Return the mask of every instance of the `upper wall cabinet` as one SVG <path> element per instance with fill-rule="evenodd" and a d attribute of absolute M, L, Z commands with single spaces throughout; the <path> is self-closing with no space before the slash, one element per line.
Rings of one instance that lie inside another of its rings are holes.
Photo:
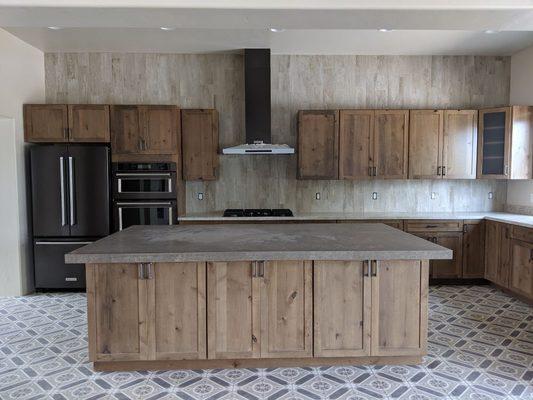
<path fill-rule="evenodd" d="M 408 125 L 409 110 L 340 110 L 339 155 L 339 179 L 360 179 L 383 178 L 398 179 L 407 178 Z"/>
<path fill-rule="evenodd" d="M 477 127 L 477 110 L 411 110 L 410 114 L 409 149 L 409 177 L 416 179 L 475 179 Z"/>
<path fill-rule="evenodd" d="M 505 179 L 529 179 L 533 178 L 532 152 L 533 140 L 531 136 L 533 123 L 533 107 L 525 106 L 513 106 L 499 108 L 479 110 L 479 129 L 477 175 L 480 178 Z"/>
<path fill-rule="evenodd" d="M 338 118 L 339 112 L 335 110 L 312 110 L 308 111 L 299 111 L 298 118 L 298 179 L 338 179 L 338 155 L 339 141 Z"/>
<path fill-rule="evenodd" d="M 216 179 L 216 172 L 218 165 L 218 112 L 213 109 L 181 109 L 181 127 L 182 141 L 183 163 L 183 180 L 212 180 Z"/>
<path fill-rule="evenodd" d="M 124 105 L 113 105 L 111 109 L 112 145 L 112 150 L 114 154 L 138 154 L 171 155 L 178 153 L 178 141 L 180 128 L 179 119 L 179 109 L 175 106 L 160 105 L 148 106 Z"/>
<path fill-rule="evenodd" d="M 83 143 L 98 142 L 109 142 L 110 138 L 109 111 L 109 106 L 105 105 L 84 105 L 26 104 L 24 108 L 25 140 L 28 142 L 47 142 L 52 143 L 75 142 Z"/>

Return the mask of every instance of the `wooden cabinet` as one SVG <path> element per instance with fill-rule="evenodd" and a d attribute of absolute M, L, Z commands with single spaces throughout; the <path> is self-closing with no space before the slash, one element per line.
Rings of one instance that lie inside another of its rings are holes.
<path fill-rule="evenodd" d="M 312 273 L 311 262 L 275 261 L 277 262 L 242 262 L 210 263 L 208 267 L 208 358 L 217 359 L 312 357 Z"/>
<path fill-rule="evenodd" d="M 462 278 L 484 278 L 485 262 L 485 223 L 482 219 L 481 221 L 473 221 L 465 222 L 463 229 L 463 259 Z"/>
<path fill-rule="evenodd" d="M 28 142 L 33 142 L 37 143 L 42 142 L 55 143 L 76 142 L 80 143 L 103 142 L 110 142 L 110 134 L 109 106 L 105 105 L 96 105 L 84 104 L 80 105 L 26 104 L 24 108 L 25 140 Z"/>
<path fill-rule="evenodd" d="M 115 154 L 140 154 L 163 155 L 172 155 L 178 153 L 178 140 L 180 128 L 179 119 L 179 111 L 177 107 L 173 106 L 146 106 L 124 105 L 113 105 L 111 108 L 111 120 L 112 152 Z"/>
<path fill-rule="evenodd" d="M 442 161 L 441 176 L 445 179 L 476 179 L 477 146 L 477 128 L 478 110 L 444 110 L 444 118 L 442 148 Z"/>
<path fill-rule="evenodd" d="M 407 179 L 408 175 L 408 144 L 409 114 L 409 110 L 376 110 L 374 116 L 374 176 L 378 178 L 389 179 Z"/>
<path fill-rule="evenodd" d="M 154 263 L 153 268 L 152 284 L 154 293 L 150 316 L 153 320 L 153 357 L 157 360 L 168 360 L 203 359 L 207 358 L 206 333 L 206 263 Z"/>
<path fill-rule="evenodd" d="M 373 262 L 372 271 L 372 354 L 377 356 L 398 355 L 421 355 L 426 353 L 428 308 L 427 310 L 428 288 L 427 274 L 428 265 L 426 261 L 406 260 L 385 261 Z"/>
<path fill-rule="evenodd" d="M 180 360 L 206 358 L 205 271 L 205 263 L 157 263 L 153 264 L 89 264 L 86 269 L 87 281 L 88 315 L 90 336 L 89 351 L 91 361 Z"/>
<path fill-rule="evenodd" d="M 260 358 L 260 341 L 260 281 L 255 276 L 256 265 L 252 262 L 218 262 L 208 263 L 207 278 L 208 301 L 207 305 L 208 345 L 208 358 L 213 359 L 231 359 Z"/>
<path fill-rule="evenodd" d="M 26 142 L 69 142 L 68 121 L 68 108 L 66 105 L 46 104 L 25 104 L 23 108 L 24 118 L 24 133 Z"/>
<path fill-rule="evenodd" d="M 87 278 L 87 284 L 89 335 L 92 339 L 89 342 L 89 355 L 91 361 L 131 361 L 149 358 L 147 325 L 149 314 L 146 304 L 148 298 L 146 285 L 148 281 L 139 279 L 139 264 L 97 264 L 87 266 L 86 272 Z"/>
<path fill-rule="evenodd" d="M 436 279 L 451 279 L 460 278 L 462 274 L 463 257 L 462 253 L 463 249 L 463 220 L 409 220 L 405 222 L 406 231 L 422 238 L 453 250 L 453 258 L 450 260 L 431 260 L 429 264 L 430 273 L 430 277 Z"/>
<path fill-rule="evenodd" d="M 441 177 L 440 168 L 442 164 L 442 140 L 443 134 L 444 114 L 442 110 L 411 110 L 409 118 L 410 123 L 409 134 L 409 178 L 414 179 L 432 179 Z"/>
<path fill-rule="evenodd" d="M 109 105 L 68 105 L 69 132 L 70 142 L 110 142 L 110 126 Z"/>
<path fill-rule="evenodd" d="M 312 110 L 308 111 L 299 111 L 298 116 L 298 179 L 338 179 L 339 162 L 338 153 L 339 146 L 338 111 L 334 110 Z"/>
<path fill-rule="evenodd" d="M 369 179 L 373 176 L 374 160 L 374 110 L 340 110 L 339 139 L 339 179 Z"/>
<path fill-rule="evenodd" d="M 519 240 L 513 239 L 511 242 L 511 263 L 509 283 L 509 289 L 517 293 L 530 299 L 533 299 L 533 243 L 524 242 Z"/>
<path fill-rule="evenodd" d="M 532 155 L 533 149 L 533 107 L 527 106 L 512 106 L 498 108 L 479 110 L 479 131 L 477 173 L 478 178 L 507 179 L 533 179 Z"/>
<path fill-rule="evenodd" d="M 340 110 L 339 139 L 339 179 L 366 179 L 373 178 L 396 179 L 407 178 L 408 125 L 408 118 L 409 114 L 407 110 Z"/>
<path fill-rule="evenodd" d="M 216 172 L 218 165 L 218 111 L 210 109 L 181 109 L 181 128 L 183 163 L 183 180 L 212 180 L 216 179 Z"/>
<path fill-rule="evenodd" d="M 260 338 L 262 358 L 292 358 L 313 357 L 312 325 L 313 311 L 312 286 L 312 261 L 269 261 L 267 262 L 258 262 L 259 274 L 261 281 L 261 334 Z"/>
<path fill-rule="evenodd" d="M 409 158 L 409 177 L 416 179 L 475 179 L 477 131 L 477 110 L 410 110 L 410 130 L 409 135 L 410 139 Z"/>
<path fill-rule="evenodd" d="M 366 356 L 370 355 L 371 323 L 371 284 L 367 262 L 355 261 L 314 261 L 314 357 L 343 357 Z"/>
<path fill-rule="evenodd" d="M 376 219 L 373 219 L 369 220 L 338 220 L 335 222 L 340 223 L 382 223 L 384 224 L 400 230 L 404 230 L 404 221 L 402 220 L 390 220 Z"/>
<path fill-rule="evenodd" d="M 485 278 L 503 287 L 508 287 L 510 260 L 510 229 L 507 225 L 492 221 L 486 221 L 485 250 Z"/>

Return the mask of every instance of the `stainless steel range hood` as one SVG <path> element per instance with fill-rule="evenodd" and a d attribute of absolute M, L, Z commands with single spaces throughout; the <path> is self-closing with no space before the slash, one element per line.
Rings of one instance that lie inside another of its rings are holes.
<path fill-rule="evenodd" d="M 245 49 L 244 54 L 245 92 L 245 116 L 246 144 L 222 149 L 224 154 L 246 154 L 250 155 L 265 154 L 294 154 L 294 149 L 285 144 L 271 144 L 271 94 L 270 71 L 270 49 Z"/>

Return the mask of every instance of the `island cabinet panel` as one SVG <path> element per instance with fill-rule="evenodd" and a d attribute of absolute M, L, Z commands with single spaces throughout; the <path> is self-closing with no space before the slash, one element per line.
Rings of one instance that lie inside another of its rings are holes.
<path fill-rule="evenodd" d="M 529 243 L 518 240 L 511 240 L 511 263 L 509 285 L 509 289 L 517 293 L 530 299 L 533 299 L 533 243 Z"/>
<path fill-rule="evenodd" d="M 409 119 L 410 123 L 409 134 L 409 178 L 416 179 L 432 179 L 441 177 L 442 154 L 443 126 L 443 110 L 411 110 Z"/>
<path fill-rule="evenodd" d="M 218 111 L 211 109 L 181 109 L 181 116 L 182 149 L 183 155 L 183 180 L 212 180 L 216 179 L 216 172 L 218 165 Z"/>
<path fill-rule="evenodd" d="M 259 279 L 255 278 L 256 264 L 251 262 L 216 262 L 207 264 L 207 297 L 208 355 L 208 359 L 229 359 L 260 358 L 260 284 Z"/>
<path fill-rule="evenodd" d="M 160 360 L 203 359 L 207 358 L 206 347 L 206 263 L 155 263 L 153 268 L 154 290 L 154 296 L 155 302 L 153 306 L 154 328 L 155 333 L 154 358 Z"/>
<path fill-rule="evenodd" d="M 373 165 L 374 145 L 374 111 L 370 110 L 340 110 L 339 139 L 339 179 L 370 179 L 374 174 Z"/>
<path fill-rule="evenodd" d="M 338 111 L 334 110 L 308 110 L 304 111 L 299 111 L 298 118 L 298 179 L 338 179 L 339 162 L 338 153 L 339 146 Z"/>
<path fill-rule="evenodd" d="M 371 354 L 375 356 L 400 355 L 422 355 L 426 353 L 427 332 L 428 262 L 415 260 L 394 260 L 386 261 L 372 262 L 372 337 Z"/>
<path fill-rule="evenodd" d="M 262 282 L 261 287 L 261 358 L 296 358 L 313 356 L 312 331 L 312 309 L 313 305 L 312 294 L 312 261 L 270 261 L 258 263 L 259 273 Z"/>
<path fill-rule="evenodd" d="M 314 261 L 314 357 L 347 357 L 370 356 L 371 322 L 371 285 L 367 262 L 355 261 Z"/>
<path fill-rule="evenodd" d="M 30 142 L 69 142 L 68 129 L 68 110 L 67 105 L 49 104 L 25 104 L 23 108 L 24 116 L 24 123 L 25 141 Z"/>
<path fill-rule="evenodd" d="M 373 171 L 375 177 L 385 179 L 407 179 L 408 175 L 408 148 L 409 110 L 376 110 L 374 116 L 374 167 Z"/>
<path fill-rule="evenodd" d="M 84 104 L 82 105 L 68 105 L 69 132 L 69 137 L 71 142 L 110 142 L 110 126 L 109 105 L 96 105 Z"/>
<path fill-rule="evenodd" d="M 481 221 L 472 222 L 465 222 L 463 229 L 463 265 L 462 278 L 484 278 L 485 262 L 485 223 L 482 219 Z"/>
<path fill-rule="evenodd" d="M 147 344 L 146 331 L 147 320 L 146 307 L 140 305 L 146 303 L 146 280 L 139 280 L 139 269 L 138 264 L 96 264 L 87 266 L 89 330 L 94 338 L 90 345 L 90 353 L 92 361 L 128 361 L 144 359 L 148 359 L 147 346 L 140 343 Z"/>

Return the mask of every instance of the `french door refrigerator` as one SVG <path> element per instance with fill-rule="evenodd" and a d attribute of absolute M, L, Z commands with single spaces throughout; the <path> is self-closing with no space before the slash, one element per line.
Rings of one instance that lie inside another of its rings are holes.
<path fill-rule="evenodd" d="M 109 160 L 109 147 L 101 145 L 35 145 L 30 148 L 31 182 L 35 284 L 37 289 L 85 288 L 85 273 L 83 265 L 65 264 L 64 259 L 65 254 L 105 236 L 110 233 Z"/>

